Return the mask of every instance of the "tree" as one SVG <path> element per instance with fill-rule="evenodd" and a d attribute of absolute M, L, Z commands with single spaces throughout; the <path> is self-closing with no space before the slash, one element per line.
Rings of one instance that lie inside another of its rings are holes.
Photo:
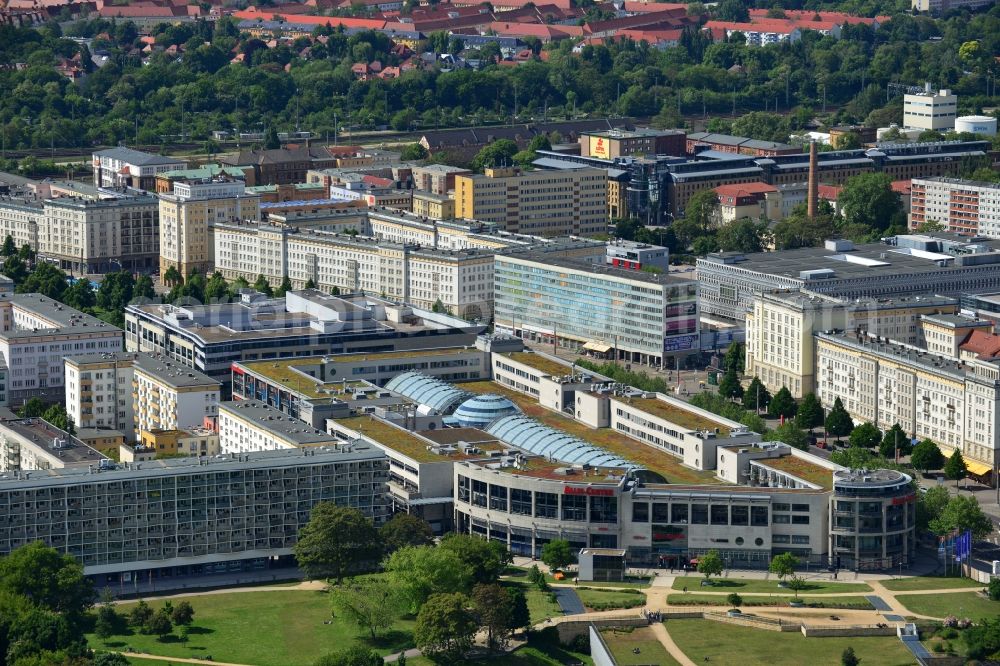
<path fill-rule="evenodd" d="M 41 417 L 47 422 L 71 435 L 75 434 L 75 426 L 73 420 L 66 412 L 65 407 L 62 403 L 58 403 L 47 408 Z"/>
<path fill-rule="evenodd" d="M 798 427 L 794 421 L 789 420 L 775 428 L 771 435 L 772 439 L 782 442 L 794 448 L 799 449 L 804 451 L 808 450 L 809 440 L 806 431 Z"/>
<path fill-rule="evenodd" d="M 151 277 L 147 275 L 141 275 L 136 279 L 133 291 L 133 299 L 154 299 L 156 295 Z"/>
<path fill-rule="evenodd" d="M 859 666 L 861 660 L 855 653 L 852 647 L 848 646 L 842 653 L 841 658 L 841 666 Z"/>
<path fill-rule="evenodd" d="M 39 397 L 32 397 L 26 401 L 18 413 L 23 418 L 31 418 L 40 417 L 45 413 L 47 406 Z"/>
<path fill-rule="evenodd" d="M 511 556 L 505 545 L 500 542 L 466 534 L 451 533 L 442 538 L 439 548 L 448 551 L 454 552 L 472 571 L 474 582 L 483 583 L 495 582 L 500 576 L 511 561 Z"/>
<path fill-rule="evenodd" d="M 472 598 L 474 612 L 481 627 L 487 631 L 487 648 L 492 649 L 505 649 L 509 637 L 515 626 L 513 623 L 512 600 L 506 589 L 497 584 L 479 584 L 473 589 Z"/>
<path fill-rule="evenodd" d="M 362 577 L 330 588 L 334 606 L 338 611 L 361 628 L 368 631 L 372 640 L 376 638 L 377 633 L 392 626 L 402 613 L 402 599 L 397 589 L 391 585 L 386 585 L 385 581 Z"/>
<path fill-rule="evenodd" d="M 1000 651 L 1000 616 L 992 618 L 985 618 L 963 631 L 963 639 L 967 645 L 966 655 L 969 659 L 978 660 L 988 659 Z"/>
<path fill-rule="evenodd" d="M 269 150 L 281 148 L 277 131 L 273 126 L 269 126 L 265 131 L 264 140 L 264 148 Z"/>
<path fill-rule="evenodd" d="M 788 579 L 786 583 L 787 588 L 793 590 L 795 598 L 798 599 L 798 592 L 806 588 L 808 584 L 805 579 L 797 575 L 793 574 Z"/>
<path fill-rule="evenodd" d="M 0 254 L 5 257 L 13 257 L 17 252 L 17 248 L 14 240 L 12 236 L 8 234 L 6 237 L 0 250 Z"/>
<path fill-rule="evenodd" d="M 744 343 L 734 342 L 727 349 L 722 361 L 722 369 L 726 371 L 733 370 L 738 373 L 744 372 L 745 368 L 745 361 L 746 351 Z"/>
<path fill-rule="evenodd" d="M 992 577 L 991 578 L 988 584 L 987 591 L 988 597 L 993 601 L 1000 601 L 1000 578 Z"/>
<path fill-rule="evenodd" d="M 771 400 L 771 396 L 769 392 L 757 376 L 754 376 L 743 395 L 742 402 L 745 409 L 752 409 L 759 413 L 761 408 L 766 408 Z"/>
<path fill-rule="evenodd" d="M 945 477 L 956 481 L 956 488 L 958 488 L 958 482 L 967 476 L 967 467 L 963 457 L 959 449 L 956 449 L 946 462 L 943 470 Z"/>
<path fill-rule="evenodd" d="M 314 662 L 314 666 L 383 666 L 385 662 L 382 656 L 375 650 L 360 645 L 356 645 L 349 648 L 325 655 Z"/>
<path fill-rule="evenodd" d="M 418 516 L 402 512 L 396 514 L 379 529 L 380 537 L 387 553 L 391 553 L 405 546 L 425 546 L 433 544 L 433 532 L 429 524 Z"/>
<path fill-rule="evenodd" d="M 705 189 L 691 195 L 683 212 L 683 223 L 677 220 L 674 225 L 680 247 L 684 249 L 693 244 L 697 238 L 708 235 L 718 219 L 719 203 L 717 193 L 712 189 Z"/>
<path fill-rule="evenodd" d="M 951 498 L 950 494 L 945 486 L 935 486 L 918 495 L 916 506 L 916 524 L 919 530 L 928 529 L 932 521 L 939 519 L 945 508 L 948 504 Z"/>
<path fill-rule="evenodd" d="M 154 614 L 145 627 L 146 633 L 152 634 L 162 638 L 171 633 L 173 629 L 173 625 L 170 618 L 170 612 L 162 608 Z"/>
<path fill-rule="evenodd" d="M 115 634 L 115 626 L 106 616 L 100 615 L 96 619 L 94 626 L 94 633 L 96 637 L 102 640 L 106 640 Z"/>
<path fill-rule="evenodd" d="M 779 417 L 790 418 L 796 414 L 798 406 L 787 387 L 783 386 L 774 395 L 769 404 L 769 411 L 772 417 Z"/>
<path fill-rule="evenodd" d="M 300 531 L 294 550 L 299 567 L 311 578 L 335 578 L 339 583 L 348 572 L 363 570 L 373 565 L 381 550 L 378 533 L 371 520 L 355 508 L 335 505 L 331 502 L 321 502 L 313 508 L 309 521 Z"/>
<path fill-rule="evenodd" d="M 215 271 L 210 277 L 206 283 L 204 293 L 206 303 L 214 303 L 228 300 L 229 296 L 229 287 L 223 275 L 219 271 Z"/>
<path fill-rule="evenodd" d="M 541 559 L 551 570 L 562 569 L 575 561 L 574 555 L 568 541 L 563 539 L 555 539 L 543 545 L 541 553 Z"/>
<path fill-rule="evenodd" d="M 185 600 L 178 603 L 177 606 L 173 607 L 171 614 L 171 620 L 175 625 L 184 626 L 190 625 L 193 621 L 194 615 L 194 610 L 192 606 L 188 601 Z"/>
<path fill-rule="evenodd" d="M 128 660 L 123 654 L 116 652 L 96 652 L 91 666 L 129 666 L 130 662 Z"/>
<path fill-rule="evenodd" d="M 863 144 L 860 134 L 854 131 L 850 131 L 845 133 L 838 138 L 836 144 L 837 150 L 850 150 L 862 148 Z"/>
<path fill-rule="evenodd" d="M 432 659 L 457 660 L 472 646 L 472 639 L 478 627 L 474 617 L 467 607 L 468 599 L 464 594 L 452 593 L 450 594 L 436 594 L 427 599 L 418 613 L 414 630 L 414 640 L 417 646 L 424 654 Z"/>
<path fill-rule="evenodd" d="M 825 428 L 828 433 L 838 439 L 850 433 L 854 426 L 853 421 L 849 414 L 843 406 L 841 399 L 837 397 L 832 408 L 827 415 L 825 421 Z"/>
<path fill-rule="evenodd" d="M 267 279 L 263 274 L 259 274 L 253 286 L 253 289 L 258 292 L 262 293 L 269 297 L 273 296 L 273 291 Z"/>
<path fill-rule="evenodd" d="M 39 293 L 55 300 L 61 300 L 67 287 L 66 274 L 49 262 L 42 262 L 35 266 L 34 270 L 21 282 L 16 287 L 16 293 Z"/>
<path fill-rule="evenodd" d="M 765 248 L 769 239 L 768 223 L 760 221 L 756 221 L 749 218 L 744 218 L 727 223 L 718 229 L 716 239 L 721 250 L 748 253 L 762 252 Z"/>
<path fill-rule="evenodd" d="M 871 172 L 859 174 L 848 179 L 838 199 L 838 210 L 843 218 L 845 227 L 855 226 L 871 230 L 880 231 L 887 229 L 903 212 L 899 195 L 892 190 L 892 179 L 888 174 Z"/>
<path fill-rule="evenodd" d="M 807 430 L 811 430 L 816 427 L 823 425 L 824 419 L 822 407 L 815 393 L 810 392 L 804 395 L 798 407 L 796 417 L 796 423 L 799 427 Z"/>
<path fill-rule="evenodd" d="M 723 0 L 716 5 L 715 14 L 718 20 L 732 22 L 748 23 L 750 19 L 747 6 L 740 0 Z"/>
<path fill-rule="evenodd" d="M 738 611 L 743 602 L 743 598 L 737 592 L 733 592 L 727 595 L 727 602 L 733 610 Z"/>
<path fill-rule="evenodd" d="M 404 161 L 413 161 L 426 159 L 428 156 L 428 151 L 421 143 L 412 143 L 402 147 L 400 159 Z"/>
<path fill-rule="evenodd" d="M 154 611 L 145 600 L 141 600 L 130 610 L 128 621 L 129 625 L 140 630 L 148 624 L 154 615 Z"/>
<path fill-rule="evenodd" d="M 506 591 L 510 598 L 511 617 L 510 624 L 514 631 L 530 626 L 531 620 L 526 596 L 521 587 L 507 587 Z"/>
<path fill-rule="evenodd" d="M 96 596 L 92 582 L 84 576 L 82 565 L 71 556 L 63 554 L 38 540 L 15 549 L 0 560 L 0 594 L 5 592 L 23 597 L 39 608 L 76 617 L 92 606 Z"/>
<path fill-rule="evenodd" d="M 879 446 L 879 453 L 884 457 L 890 459 L 895 460 L 896 456 L 896 449 L 898 448 L 900 457 L 910 454 L 910 440 L 897 422 L 890 429 L 886 431 Z"/>
<path fill-rule="evenodd" d="M 769 571 L 778 576 L 779 580 L 783 580 L 787 577 L 794 575 L 795 568 L 799 562 L 797 557 L 789 552 L 785 552 L 773 557 L 769 565 Z"/>
<path fill-rule="evenodd" d="M 977 500 L 970 496 L 957 496 L 951 498 L 942 510 L 939 516 L 929 522 L 929 528 L 937 535 L 942 536 L 956 531 L 963 532 L 967 530 L 971 531 L 974 540 L 982 540 L 993 531 L 993 525 L 990 519 L 982 510 Z"/>
<path fill-rule="evenodd" d="M 3 265 L 3 273 L 17 284 L 23 282 L 29 274 L 28 268 L 20 257 L 15 255 L 5 258 Z"/>
<path fill-rule="evenodd" d="M 281 283 L 278 288 L 275 292 L 275 296 L 282 297 L 288 292 L 293 290 L 293 286 L 289 276 L 286 274 L 283 278 Z"/>
<path fill-rule="evenodd" d="M 714 575 L 717 576 L 721 575 L 724 569 L 724 564 L 722 559 L 717 550 L 713 549 L 700 556 L 697 567 L 697 571 L 703 575 L 706 581 L 710 580 L 710 577 Z"/>
<path fill-rule="evenodd" d="M 865 423 L 851 430 L 849 438 L 850 446 L 857 448 L 871 449 L 879 446 L 882 440 L 882 434 L 877 427 L 870 423 Z"/>
<path fill-rule="evenodd" d="M 508 139 L 501 139 L 492 142 L 480 150 L 472 160 L 472 168 L 480 172 L 485 169 L 501 166 L 513 166 L 513 156 L 519 151 L 517 144 L 513 141 Z"/>
<path fill-rule="evenodd" d="M 303 289 L 317 289 L 317 285 L 315 281 L 311 278 L 309 278 L 304 285 Z"/>
<path fill-rule="evenodd" d="M 718 392 L 720 396 L 732 400 L 744 396 L 744 391 L 737 374 L 735 370 L 727 370 L 724 375 L 718 386 Z"/>
<path fill-rule="evenodd" d="M 420 547 L 404 546 L 391 554 L 383 563 L 383 567 L 388 573 L 393 585 L 398 589 L 411 613 L 416 613 L 431 595 L 442 593 L 464 592 L 470 590 L 474 577 L 474 570 L 456 552 L 437 547 L 425 546 Z"/>
<path fill-rule="evenodd" d="M 78 279 L 65 292 L 63 296 L 63 301 L 65 304 L 82 311 L 88 310 L 94 306 L 96 302 L 96 298 L 93 290 L 88 280 L 84 279 Z"/>
<path fill-rule="evenodd" d="M 169 287 L 174 287 L 183 283 L 183 278 L 176 266 L 170 265 L 163 274 L 163 284 Z"/>
<path fill-rule="evenodd" d="M 923 470 L 925 474 L 933 469 L 941 469 L 945 462 L 944 457 L 936 443 L 929 439 L 924 439 L 914 447 L 911 456 L 911 463 L 915 469 Z"/>

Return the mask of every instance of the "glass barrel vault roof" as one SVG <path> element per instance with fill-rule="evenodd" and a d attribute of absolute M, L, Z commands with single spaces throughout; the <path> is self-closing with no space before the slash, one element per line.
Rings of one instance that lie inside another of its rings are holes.
<path fill-rule="evenodd" d="M 544 456 L 554 460 L 571 464 L 588 464 L 592 466 L 637 468 L 635 464 L 565 433 L 542 424 L 523 415 L 513 415 L 498 419 L 487 427 L 487 432 L 504 442 L 533 454 Z"/>
<path fill-rule="evenodd" d="M 440 413 L 447 413 L 457 405 L 474 395 L 458 388 L 442 380 L 416 372 L 405 372 L 393 378 L 385 385 L 386 389 L 398 393 L 422 406 L 430 408 Z"/>

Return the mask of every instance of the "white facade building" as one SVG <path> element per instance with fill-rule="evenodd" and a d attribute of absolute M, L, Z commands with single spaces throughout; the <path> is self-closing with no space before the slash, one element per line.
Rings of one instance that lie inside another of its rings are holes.
<path fill-rule="evenodd" d="M 910 225 L 914 227 L 926 222 L 936 222 L 945 226 L 948 231 L 959 234 L 1000 238 L 1000 184 L 959 179 L 939 177 L 912 179 Z"/>
<path fill-rule="evenodd" d="M 904 95 L 903 118 L 903 126 L 908 129 L 929 130 L 950 130 L 954 128 L 957 116 L 957 96 L 952 94 L 950 90 L 944 89 L 934 93 L 928 83 L 924 92 Z"/>
<path fill-rule="evenodd" d="M 93 153 L 92 162 L 95 187 L 108 188 L 117 188 L 130 187 L 155 192 L 155 175 L 168 171 L 186 168 L 187 164 L 182 160 L 143 152 L 123 147 L 118 147 Z"/>

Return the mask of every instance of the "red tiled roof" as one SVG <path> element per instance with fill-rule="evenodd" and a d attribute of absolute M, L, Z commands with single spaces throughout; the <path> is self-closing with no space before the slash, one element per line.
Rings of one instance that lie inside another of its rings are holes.
<path fill-rule="evenodd" d="M 745 197 L 758 194 L 764 194 L 770 192 L 776 192 L 778 188 L 763 182 L 758 181 L 756 182 L 737 184 L 728 184 L 719 186 L 713 189 L 719 196 L 736 197 Z"/>
<path fill-rule="evenodd" d="M 819 15 L 822 22 L 841 24 L 860 24 L 873 25 L 876 20 L 883 22 L 888 17 L 870 18 L 854 16 L 841 12 L 798 10 L 786 10 L 784 12 L 786 19 L 804 24 L 815 23 L 814 16 Z M 750 9 L 749 14 L 753 22 L 759 19 L 767 19 L 768 9 Z"/>
<path fill-rule="evenodd" d="M 977 329 L 972 331 L 963 343 L 959 346 L 962 351 L 973 353 L 982 358 L 991 358 L 1000 355 L 1000 336 L 994 334 L 981 329 Z"/>
<path fill-rule="evenodd" d="M 830 201 L 836 201 L 838 198 L 843 188 L 838 186 L 819 184 L 817 189 L 819 198 Z"/>
<path fill-rule="evenodd" d="M 891 185 L 892 190 L 902 195 L 910 195 L 912 187 L 912 180 L 907 179 L 901 180 L 893 181 Z"/>
<path fill-rule="evenodd" d="M 683 16 L 686 15 L 687 8 L 687 4 L 673 3 L 646 2 L 626 0 L 624 3 L 624 11 L 631 13 L 647 13 L 663 11 L 679 11 L 679 15 Z"/>
<path fill-rule="evenodd" d="M 103 18 L 119 18 L 168 17 L 187 14 L 185 12 L 178 15 L 173 7 L 148 6 L 105 6 L 99 10 L 99 15 Z"/>
<path fill-rule="evenodd" d="M 330 24 L 333 28 L 341 24 L 346 28 L 357 28 L 379 30 L 385 27 L 385 20 L 355 18 L 297 15 L 288 23 L 315 25 L 323 25 Z M 244 20 L 275 20 L 274 16 L 285 16 L 280 13 L 269 9 L 265 11 L 252 8 L 232 13 L 234 18 Z"/>

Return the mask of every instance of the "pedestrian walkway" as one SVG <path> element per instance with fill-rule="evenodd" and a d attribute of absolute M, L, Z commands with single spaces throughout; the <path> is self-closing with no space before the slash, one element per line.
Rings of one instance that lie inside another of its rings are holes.
<path fill-rule="evenodd" d="M 176 663 L 193 664 L 203 664 L 217 666 L 250 666 L 252 665 L 239 664 L 192 658 L 172 657 L 142 653 L 128 652 L 124 652 L 123 655 L 129 658 L 137 658 L 147 660 L 152 660 Z"/>
<path fill-rule="evenodd" d="M 671 656 L 682 666 L 695 666 L 694 662 L 685 654 L 673 640 L 664 624 L 662 623 L 653 623 L 651 626 L 652 631 L 659 641 Z"/>
<path fill-rule="evenodd" d="M 880 596 L 876 595 L 866 595 L 865 598 L 872 604 L 873 608 L 877 611 L 892 611 L 893 609 L 890 605 L 883 600 Z"/>

